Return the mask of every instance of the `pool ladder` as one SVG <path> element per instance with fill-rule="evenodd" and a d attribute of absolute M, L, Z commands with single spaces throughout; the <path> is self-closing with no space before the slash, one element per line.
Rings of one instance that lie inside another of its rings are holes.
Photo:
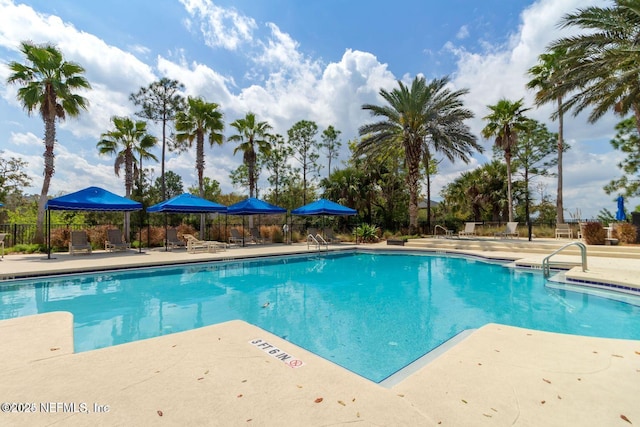
<path fill-rule="evenodd" d="M 319 252 L 321 250 L 321 246 L 324 245 L 327 251 L 328 249 L 328 244 L 323 237 L 319 234 L 316 234 L 314 237 L 311 233 L 307 236 L 307 240 L 308 250 L 312 244 L 313 244 Z"/>
<path fill-rule="evenodd" d="M 587 271 L 587 251 L 586 247 L 583 243 L 574 241 L 567 244 L 561 247 L 550 254 L 544 258 L 542 262 L 542 266 L 544 277 L 550 277 L 550 258 L 555 255 L 567 248 L 571 246 L 576 246 L 580 249 L 581 255 L 581 261 L 582 271 L 585 272 Z M 557 264 L 561 264 L 565 265 L 571 263 L 565 262 Z"/>

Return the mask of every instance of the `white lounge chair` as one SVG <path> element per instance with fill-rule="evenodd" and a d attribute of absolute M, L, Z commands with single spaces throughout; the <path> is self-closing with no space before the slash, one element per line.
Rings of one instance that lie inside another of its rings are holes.
<path fill-rule="evenodd" d="M 573 231 L 568 223 L 560 223 L 556 225 L 555 234 L 555 238 L 557 239 L 561 237 L 566 237 L 570 239 L 574 238 L 573 237 Z"/>
<path fill-rule="evenodd" d="M 494 236 L 499 237 L 505 238 L 509 238 L 514 237 L 519 238 L 519 233 L 517 230 L 518 222 L 508 222 L 506 226 L 504 231 L 500 232 L 494 233 Z"/>
<path fill-rule="evenodd" d="M 177 234 L 177 230 L 174 228 L 168 228 L 166 232 L 166 243 L 167 249 L 172 249 L 182 247 L 186 247 L 186 244 L 184 240 L 178 238 Z"/>
<path fill-rule="evenodd" d="M 439 237 L 448 238 L 453 237 L 453 230 L 448 229 L 444 226 L 437 224 L 434 229 L 434 237 L 438 238 Z M 442 230 L 442 231 L 439 235 L 438 230 Z"/>
<path fill-rule="evenodd" d="M 465 229 L 462 231 L 458 232 L 459 237 L 466 236 L 475 236 L 476 234 L 475 229 L 476 223 L 474 222 L 466 222 L 465 225 Z"/>
<path fill-rule="evenodd" d="M 131 248 L 130 244 L 122 239 L 122 234 L 119 229 L 108 229 L 107 232 L 107 238 L 105 241 L 105 250 L 111 251 L 120 250 L 127 250 Z"/>
<path fill-rule="evenodd" d="M 69 251 L 71 255 L 75 255 L 79 251 L 83 251 L 88 254 L 92 254 L 92 248 L 85 231 L 71 231 L 69 246 Z"/>
<path fill-rule="evenodd" d="M 194 236 L 190 234 L 183 234 L 183 236 L 187 242 L 187 251 L 190 253 L 195 253 L 199 251 L 215 252 L 219 249 L 223 250 L 226 249 L 226 245 L 221 242 L 200 240 Z"/>

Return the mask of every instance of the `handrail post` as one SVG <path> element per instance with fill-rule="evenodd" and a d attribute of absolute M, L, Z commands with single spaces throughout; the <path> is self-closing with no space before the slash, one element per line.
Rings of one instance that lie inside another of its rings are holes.
<path fill-rule="evenodd" d="M 580 249 L 581 255 L 581 259 L 582 271 L 584 272 L 588 271 L 587 268 L 587 249 L 585 245 L 580 242 L 575 241 L 567 244 L 556 250 L 547 256 L 543 259 L 542 264 L 543 273 L 544 277 L 549 277 L 550 273 L 550 265 L 549 261 L 552 256 L 557 254 L 563 250 L 571 246 L 575 245 Z"/>

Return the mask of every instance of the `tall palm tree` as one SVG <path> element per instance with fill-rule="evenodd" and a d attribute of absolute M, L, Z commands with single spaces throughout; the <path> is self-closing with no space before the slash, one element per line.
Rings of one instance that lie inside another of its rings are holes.
<path fill-rule="evenodd" d="M 573 110 L 576 115 L 587 108 L 593 108 L 588 120 L 593 123 L 610 110 L 624 117 L 631 111 L 636 117 L 636 126 L 640 132 L 640 51 L 637 46 L 640 35 L 640 0 L 614 0 L 611 7 L 586 7 L 562 17 L 561 28 L 578 28 L 586 31 L 581 34 L 562 38 L 550 44 L 548 50 L 565 49 L 567 53 L 561 63 L 562 72 L 556 77 L 557 83 L 546 95 L 543 100 L 554 99 L 559 95 L 569 95 L 563 106 L 563 111 Z"/>
<path fill-rule="evenodd" d="M 539 55 L 538 59 L 538 63 L 529 69 L 528 73 L 532 78 L 527 84 L 528 89 L 537 89 L 536 98 L 536 104 L 541 105 L 549 101 L 547 93 L 559 85 L 562 81 L 560 75 L 562 71 L 561 62 L 566 56 L 567 53 L 565 48 L 556 48 L 555 50 Z M 556 206 L 556 223 L 564 223 L 563 192 L 563 173 L 564 127 L 563 94 L 556 92 L 555 96 L 555 100 L 557 107 L 556 113 L 558 121 L 557 156 L 557 183 Z"/>
<path fill-rule="evenodd" d="M 125 175 L 125 194 L 127 198 L 130 198 L 135 181 L 142 172 L 139 168 L 137 158 L 157 160 L 156 156 L 149 151 L 154 147 L 158 139 L 147 132 L 147 125 L 145 121 L 134 121 L 127 117 L 119 117 L 115 116 L 111 119 L 114 126 L 113 130 L 101 134 L 101 138 L 97 145 L 98 150 L 101 155 L 116 155 L 114 169 L 116 176 L 120 177 L 120 170 L 124 165 Z M 125 212 L 124 231 L 125 239 L 129 240 L 130 230 L 130 212 Z"/>
<path fill-rule="evenodd" d="M 23 86 L 18 90 L 17 97 L 30 116 L 36 110 L 43 119 L 45 127 L 44 180 L 38 204 L 38 208 L 35 241 L 39 243 L 44 242 L 44 217 L 50 182 L 55 170 L 54 165 L 54 147 L 56 139 L 56 119 L 63 120 L 68 116 L 75 117 L 88 108 L 88 101 L 75 91 L 90 89 L 91 85 L 82 74 L 86 70 L 77 63 L 65 61 L 60 50 L 53 45 L 37 45 L 30 42 L 21 42 L 21 52 L 25 55 L 26 63 L 10 62 L 9 67 L 12 73 L 7 79 L 7 83 L 17 83 Z"/>
<path fill-rule="evenodd" d="M 248 112 L 244 118 L 238 119 L 230 124 L 236 129 L 237 134 L 231 135 L 227 140 L 239 143 L 234 152 L 235 155 L 238 151 L 243 151 L 243 161 L 248 170 L 249 196 L 254 198 L 257 188 L 257 181 L 256 177 L 257 163 L 258 158 L 256 150 L 265 155 L 269 153 L 271 149 L 271 145 L 268 138 L 269 132 L 272 128 L 266 121 L 258 122 L 254 113 Z"/>
<path fill-rule="evenodd" d="M 435 162 L 432 156 L 435 152 L 442 154 L 452 163 L 456 160 L 460 160 L 467 164 L 471 161 L 470 157 L 474 151 L 481 153 L 485 151 L 467 126 L 463 124 L 464 120 L 474 117 L 471 111 L 463 108 L 462 100 L 452 92 L 440 99 L 441 107 L 433 108 L 433 111 L 440 111 L 439 115 L 427 122 L 428 134 L 424 141 L 423 154 L 423 161 L 428 174 L 427 179 L 427 225 L 431 226 L 431 183 L 429 174 L 431 166 Z M 441 79 L 438 84 L 443 87 L 448 83 L 448 79 Z M 439 120 L 439 116 L 445 116 L 448 120 Z M 459 91 L 465 94 L 469 91 Z"/>
<path fill-rule="evenodd" d="M 214 103 L 210 103 L 199 97 L 188 97 L 187 102 L 187 110 L 176 113 L 176 140 L 181 143 L 191 147 L 195 139 L 196 143 L 196 168 L 198 175 L 198 183 L 199 197 L 205 198 L 204 179 L 204 169 L 205 165 L 204 154 L 204 142 L 207 135 L 209 144 L 212 148 L 215 144 L 221 145 L 223 142 L 223 136 L 222 132 L 224 128 L 223 115 L 218 108 L 218 104 Z M 201 218 L 200 236 L 204 239 L 205 218 L 204 213 Z"/>
<path fill-rule="evenodd" d="M 513 102 L 506 99 L 500 99 L 497 104 L 488 106 L 492 113 L 482 118 L 488 122 L 482 131 L 483 137 L 487 139 L 495 137 L 495 146 L 504 151 L 504 154 L 507 168 L 508 202 L 508 222 L 513 221 L 513 204 L 512 189 L 511 166 L 512 153 L 517 143 L 517 133 L 526 131 L 526 118 L 521 114 L 528 109 L 523 108 L 523 99 Z"/>
<path fill-rule="evenodd" d="M 398 81 L 398 87 L 390 91 L 382 89 L 380 94 L 387 104 L 382 106 L 366 104 L 361 107 L 365 110 L 369 110 L 372 116 L 381 117 L 381 121 L 363 125 L 358 132 L 363 137 L 356 150 L 356 155 L 375 153 L 384 157 L 392 156 L 400 150 L 403 156 L 408 173 L 406 179 L 409 195 L 409 225 L 411 234 L 417 232 L 418 202 L 420 187 L 420 167 L 426 142 L 435 147 L 449 146 L 453 152 L 460 149 L 475 140 L 463 121 L 474 116 L 470 110 L 463 108 L 461 97 L 469 92 L 465 90 L 453 91 L 447 88 L 449 78 L 434 79 L 428 85 L 424 77 L 415 77 L 410 87 Z"/>

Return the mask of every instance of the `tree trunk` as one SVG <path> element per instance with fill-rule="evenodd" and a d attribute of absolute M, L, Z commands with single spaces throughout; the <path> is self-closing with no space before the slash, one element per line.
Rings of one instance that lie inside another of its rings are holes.
<path fill-rule="evenodd" d="M 557 194 L 556 199 L 557 219 L 557 223 L 564 223 L 563 192 L 563 130 L 562 98 L 558 97 L 558 149 L 557 160 L 558 158 L 557 167 Z"/>
<path fill-rule="evenodd" d="M 167 119 L 166 117 L 166 113 L 163 113 L 162 128 L 162 141 L 161 164 L 161 185 L 162 193 L 161 197 L 162 201 L 166 200 L 166 194 L 165 171 L 165 167 L 166 145 L 166 123 Z M 165 229 L 167 225 L 165 220 Z"/>
<path fill-rule="evenodd" d="M 421 150 L 420 141 L 413 144 L 410 143 L 405 145 L 405 153 L 407 161 L 408 172 L 407 177 L 407 186 L 410 194 L 409 207 L 409 233 L 412 235 L 417 234 L 418 230 L 418 206 L 420 170 L 419 169 L 421 157 L 420 152 Z"/>
<path fill-rule="evenodd" d="M 131 198 L 134 177 L 133 170 L 133 163 L 134 161 L 132 149 L 130 147 L 125 154 L 125 197 L 129 199 Z M 124 223 L 123 232 L 125 241 L 130 241 L 130 212 L 125 212 L 124 219 Z"/>
<path fill-rule="evenodd" d="M 426 174 L 427 186 L 427 234 L 431 234 L 431 206 L 430 193 L 431 195 L 430 188 L 430 173 L 428 167 L 427 168 Z"/>
<path fill-rule="evenodd" d="M 513 209 L 512 192 L 511 161 L 511 155 L 510 151 L 506 150 L 505 153 L 505 157 L 507 168 L 507 183 L 508 187 L 507 191 L 508 201 L 508 221 L 513 223 Z"/>
<path fill-rule="evenodd" d="M 198 179 L 199 195 L 202 199 L 205 196 L 204 191 L 204 169 L 205 165 L 204 156 L 204 132 L 198 131 L 196 138 L 197 138 L 196 143 L 196 167 L 198 175 Z M 205 240 L 205 230 L 206 222 L 204 212 L 200 216 L 200 225 L 199 236 L 201 240 Z"/>
<path fill-rule="evenodd" d="M 37 220 L 36 224 L 35 243 L 41 244 L 45 242 L 44 229 L 45 207 L 48 200 L 48 193 L 51 179 L 54 173 L 54 150 L 56 130 L 55 127 L 55 117 L 53 118 L 45 118 L 45 151 L 43 155 L 44 159 L 44 169 L 43 184 L 38 204 Z"/>

